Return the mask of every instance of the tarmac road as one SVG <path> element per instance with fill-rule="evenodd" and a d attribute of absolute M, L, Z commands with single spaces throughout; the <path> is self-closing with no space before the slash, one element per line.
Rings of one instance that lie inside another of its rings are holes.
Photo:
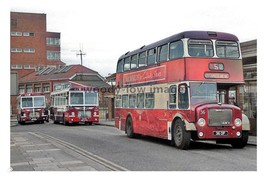
<path fill-rule="evenodd" d="M 234 149 L 229 145 L 216 145 L 212 143 L 194 142 L 190 150 L 179 150 L 170 145 L 169 141 L 143 136 L 136 139 L 130 139 L 122 132 L 116 128 L 100 125 L 94 125 L 90 126 L 86 125 L 70 126 L 66 126 L 50 123 L 43 124 L 36 124 L 18 125 L 14 127 L 11 127 L 11 136 L 15 134 L 29 134 L 44 137 L 48 139 L 46 142 L 58 140 L 57 144 L 64 143 L 67 145 L 60 145 L 65 148 L 68 144 L 73 150 L 76 146 L 77 150 L 82 150 L 88 155 L 92 154 L 114 165 L 126 170 L 139 171 L 257 171 L 257 146 L 248 145 L 243 149 Z M 83 170 L 89 169 L 96 170 L 111 170 L 98 163 L 90 166 L 90 161 L 83 160 L 83 162 L 87 164 Z M 68 166 L 67 168 L 58 163 L 59 167 L 63 170 L 69 170 Z M 16 157 L 11 160 L 11 165 L 15 161 Z"/>

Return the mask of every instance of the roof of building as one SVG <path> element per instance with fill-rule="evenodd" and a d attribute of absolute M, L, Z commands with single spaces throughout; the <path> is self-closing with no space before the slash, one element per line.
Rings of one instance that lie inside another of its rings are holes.
<path fill-rule="evenodd" d="M 41 69 L 38 71 L 31 73 L 20 79 L 19 83 L 26 83 L 39 81 L 47 81 L 64 80 L 68 80 L 70 79 L 78 73 L 83 73 L 99 75 L 98 72 L 88 68 L 81 65 L 68 65 L 60 68 L 50 67 L 45 67 Z"/>

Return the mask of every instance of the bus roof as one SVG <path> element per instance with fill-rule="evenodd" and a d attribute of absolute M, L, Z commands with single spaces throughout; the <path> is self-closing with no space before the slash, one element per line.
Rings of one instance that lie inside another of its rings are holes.
<path fill-rule="evenodd" d="M 123 58 L 145 51 L 149 49 L 152 49 L 158 46 L 160 46 L 166 44 L 170 42 L 176 41 L 184 38 L 199 39 L 212 39 L 230 41 L 239 41 L 237 37 L 235 35 L 228 33 L 221 32 L 205 31 L 185 31 L 171 36 L 156 42 L 148 45 L 147 46 L 143 46 L 140 48 L 130 52 L 128 52 L 120 57 L 119 60 L 120 60 Z"/>

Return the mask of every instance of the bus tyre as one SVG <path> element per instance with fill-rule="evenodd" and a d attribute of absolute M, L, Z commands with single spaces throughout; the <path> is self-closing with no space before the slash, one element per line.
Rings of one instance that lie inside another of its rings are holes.
<path fill-rule="evenodd" d="M 188 149 L 190 145 L 191 141 L 191 132 L 186 131 L 185 128 L 183 121 L 180 119 L 178 119 L 174 121 L 173 127 L 172 131 L 173 130 L 172 134 L 173 136 L 173 142 L 176 147 L 180 149 Z"/>
<path fill-rule="evenodd" d="M 128 137 L 130 138 L 134 138 L 135 135 L 133 129 L 132 118 L 130 117 L 128 117 L 126 121 L 126 132 Z"/>
<path fill-rule="evenodd" d="M 242 137 L 238 139 L 232 140 L 231 143 L 232 147 L 235 148 L 243 148 L 247 145 L 248 139 L 248 131 L 243 131 L 242 133 Z"/>
<path fill-rule="evenodd" d="M 63 123 L 66 127 L 68 124 L 68 123 L 65 118 L 63 114 Z"/>

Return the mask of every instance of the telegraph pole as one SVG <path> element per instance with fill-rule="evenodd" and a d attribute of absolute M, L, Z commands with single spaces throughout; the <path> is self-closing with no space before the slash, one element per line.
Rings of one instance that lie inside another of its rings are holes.
<path fill-rule="evenodd" d="M 82 56 L 87 54 L 85 53 L 83 53 L 82 50 L 79 50 L 79 53 L 76 54 L 77 56 L 80 55 L 81 63 L 82 67 L 83 65 L 83 61 Z"/>

